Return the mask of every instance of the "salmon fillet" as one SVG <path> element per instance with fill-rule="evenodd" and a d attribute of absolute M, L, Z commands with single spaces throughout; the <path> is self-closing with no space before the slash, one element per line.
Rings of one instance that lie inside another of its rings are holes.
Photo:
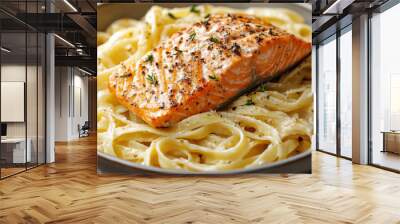
<path fill-rule="evenodd" d="M 167 127 L 185 118 L 198 113 L 213 110 L 237 97 L 247 89 L 289 69 L 311 53 L 311 43 L 306 42 L 274 26 L 254 17 L 238 14 L 218 14 L 210 16 L 203 21 L 177 33 L 161 43 L 154 49 L 143 57 L 135 64 L 122 63 L 117 71 L 110 76 L 109 83 L 109 89 L 115 95 L 119 102 L 151 126 L 156 127 Z"/>

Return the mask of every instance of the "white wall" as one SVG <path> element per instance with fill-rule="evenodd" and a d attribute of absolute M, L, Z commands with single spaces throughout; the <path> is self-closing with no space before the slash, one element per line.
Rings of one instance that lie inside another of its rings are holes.
<path fill-rule="evenodd" d="M 65 67 L 56 67 L 55 70 L 55 141 L 68 141 L 68 116 L 69 118 L 68 110 L 69 106 L 68 104 L 69 96 L 68 97 L 69 90 L 69 86 L 70 80 L 69 82 L 70 77 L 68 76 L 69 68 Z"/>
<path fill-rule="evenodd" d="M 55 139 L 57 141 L 70 141 L 79 138 L 78 125 L 83 125 L 88 119 L 88 78 L 81 72 L 78 69 L 70 67 L 56 67 L 55 98 Z"/>
<path fill-rule="evenodd" d="M 86 77 L 80 76 L 83 74 L 79 72 L 79 75 L 76 75 L 76 69 L 75 71 L 73 86 L 74 84 L 74 90 L 73 94 L 76 94 L 72 97 L 74 100 L 74 107 L 72 111 L 73 113 L 73 117 L 71 125 L 72 129 L 71 135 L 75 138 L 79 136 L 78 129 L 78 124 L 83 125 L 85 121 L 88 121 L 88 78 Z"/>
<path fill-rule="evenodd" d="M 18 81 L 25 82 L 25 77 L 26 73 L 25 68 L 25 63 L 24 65 L 12 64 L 1 65 L 1 81 Z M 7 137 L 25 137 L 25 123 L 23 122 L 7 122 Z M 32 66 L 28 66 L 28 71 L 32 69 L 34 68 Z M 6 110 L 8 108 L 1 108 L 2 110 Z"/>

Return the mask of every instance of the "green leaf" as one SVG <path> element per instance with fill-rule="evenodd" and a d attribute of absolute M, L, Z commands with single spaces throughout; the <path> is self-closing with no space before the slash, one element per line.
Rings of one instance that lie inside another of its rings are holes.
<path fill-rule="evenodd" d="M 219 39 L 215 37 L 213 37 L 209 38 L 210 41 L 216 43 L 220 43 L 220 40 Z"/>
<path fill-rule="evenodd" d="M 195 31 L 194 33 L 193 31 L 190 35 L 189 40 L 192 41 L 195 39 L 196 35 Z"/>
<path fill-rule="evenodd" d="M 251 105 L 255 105 L 255 103 L 251 100 L 253 99 L 248 99 L 244 105 L 248 106 Z"/>
<path fill-rule="evenodd" d="M 149 62 L 152 63 L 154 59 L 153 55 L 151 53 L 150 56 L 149 54 L 145 60 L 145 62 Z"/>
<path fill-rule="evenodd" d="M 158 85 L 158 81 L 154 73 L 150 75 L 149 73 L 146 77 L 146 79 L 153 85 Z"/>
<path fill-rule="evenodd" d="M 168 15 L 169 17 L 176 20 L 177 19 L 179 18 L 175 17 L 175 15 L 173 15 L 173 14 L 169 12 Z"/>
<path fill-rule="evenodd" d="M 263 92 L 267 90 L 267 88 L 265 84 L 261 84 L 257 89 L 258 92 Z"/>
<path fill-rule="evenodd" d="M 190 11 L 190 12 L 198 14 L 200 13 L 200 10 L 197 9 L 197 5 L 192 5 Z"/>

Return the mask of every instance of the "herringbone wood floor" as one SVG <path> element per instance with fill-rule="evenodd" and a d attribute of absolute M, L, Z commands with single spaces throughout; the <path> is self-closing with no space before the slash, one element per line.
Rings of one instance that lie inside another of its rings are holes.
<path fill-rule="evenodd" d="M 160 177 L 96 176 L 96 149 L 95 138 L 91 137 L 80 141 L 57 145 L 57 163 L 40 167 L 7 179 L 0 181 L 0 223 L 169 223 L 173 224 L 186 223 L 328 223 L 400 223 L 400 175 L 375 168 L 366 166 L 353 165 L 348 161 L 317 152 L 313 154 L 313 175 L 251 175 L 213 178 L 207 177 Z"/>

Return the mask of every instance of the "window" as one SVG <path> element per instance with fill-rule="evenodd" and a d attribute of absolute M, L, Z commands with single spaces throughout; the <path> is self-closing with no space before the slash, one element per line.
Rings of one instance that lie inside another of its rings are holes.
<path fill-rule="evenodd" d="M 45 71 L 45 60 L 46 56 L 45 49 L 45 34 L 34 28 L 31 28 L 15 17 L 0 11 L 0 17 L 8 23 L 0 23 L 0 93 L 0 111 L 2 135 L 0 147 L 0 179 L 10 176 L 45 163 Z M 24 17 L 25 13 L 38 13 L 45 1 L 21 1 L 17 3 L 20 10 L 18 16 Z M 0 1 L 0 7 L 8 6 L 13 2 L 6 2 Z"/>
<path fill-rule="evenodd" d="M 318 135 L 318 149 L 324 151 L 332 153 L 336 153 L 336 74 L 336 36 L 333 36 L 319 46 L 317 54 L 318 54 L 318 103 L 317 107 L 318 119 L 318 125 L 317 129 Z"/>
<path fill-rule="evenodd" d="M 340 38 L 340 154 L 345 157 L 352 158 L 352 34 L 351 25 L 342 30 Z"/>
<path fill-rule="evenodd" d="M 371 145 L 370 159 L 373 164 L 397 170 L 400 170 L 400 102 L 399 98 L 400 94 L 400 66 L 399 59 L 400 45 L 397 43 L 400 38 L 400 32 L 396 28 L 400 19 L 400 6 L 399 4 L 381 13 L 373 15 L 371 19 L 371 91 L 370 105 L 371 135 L 372 147 Z"/>

